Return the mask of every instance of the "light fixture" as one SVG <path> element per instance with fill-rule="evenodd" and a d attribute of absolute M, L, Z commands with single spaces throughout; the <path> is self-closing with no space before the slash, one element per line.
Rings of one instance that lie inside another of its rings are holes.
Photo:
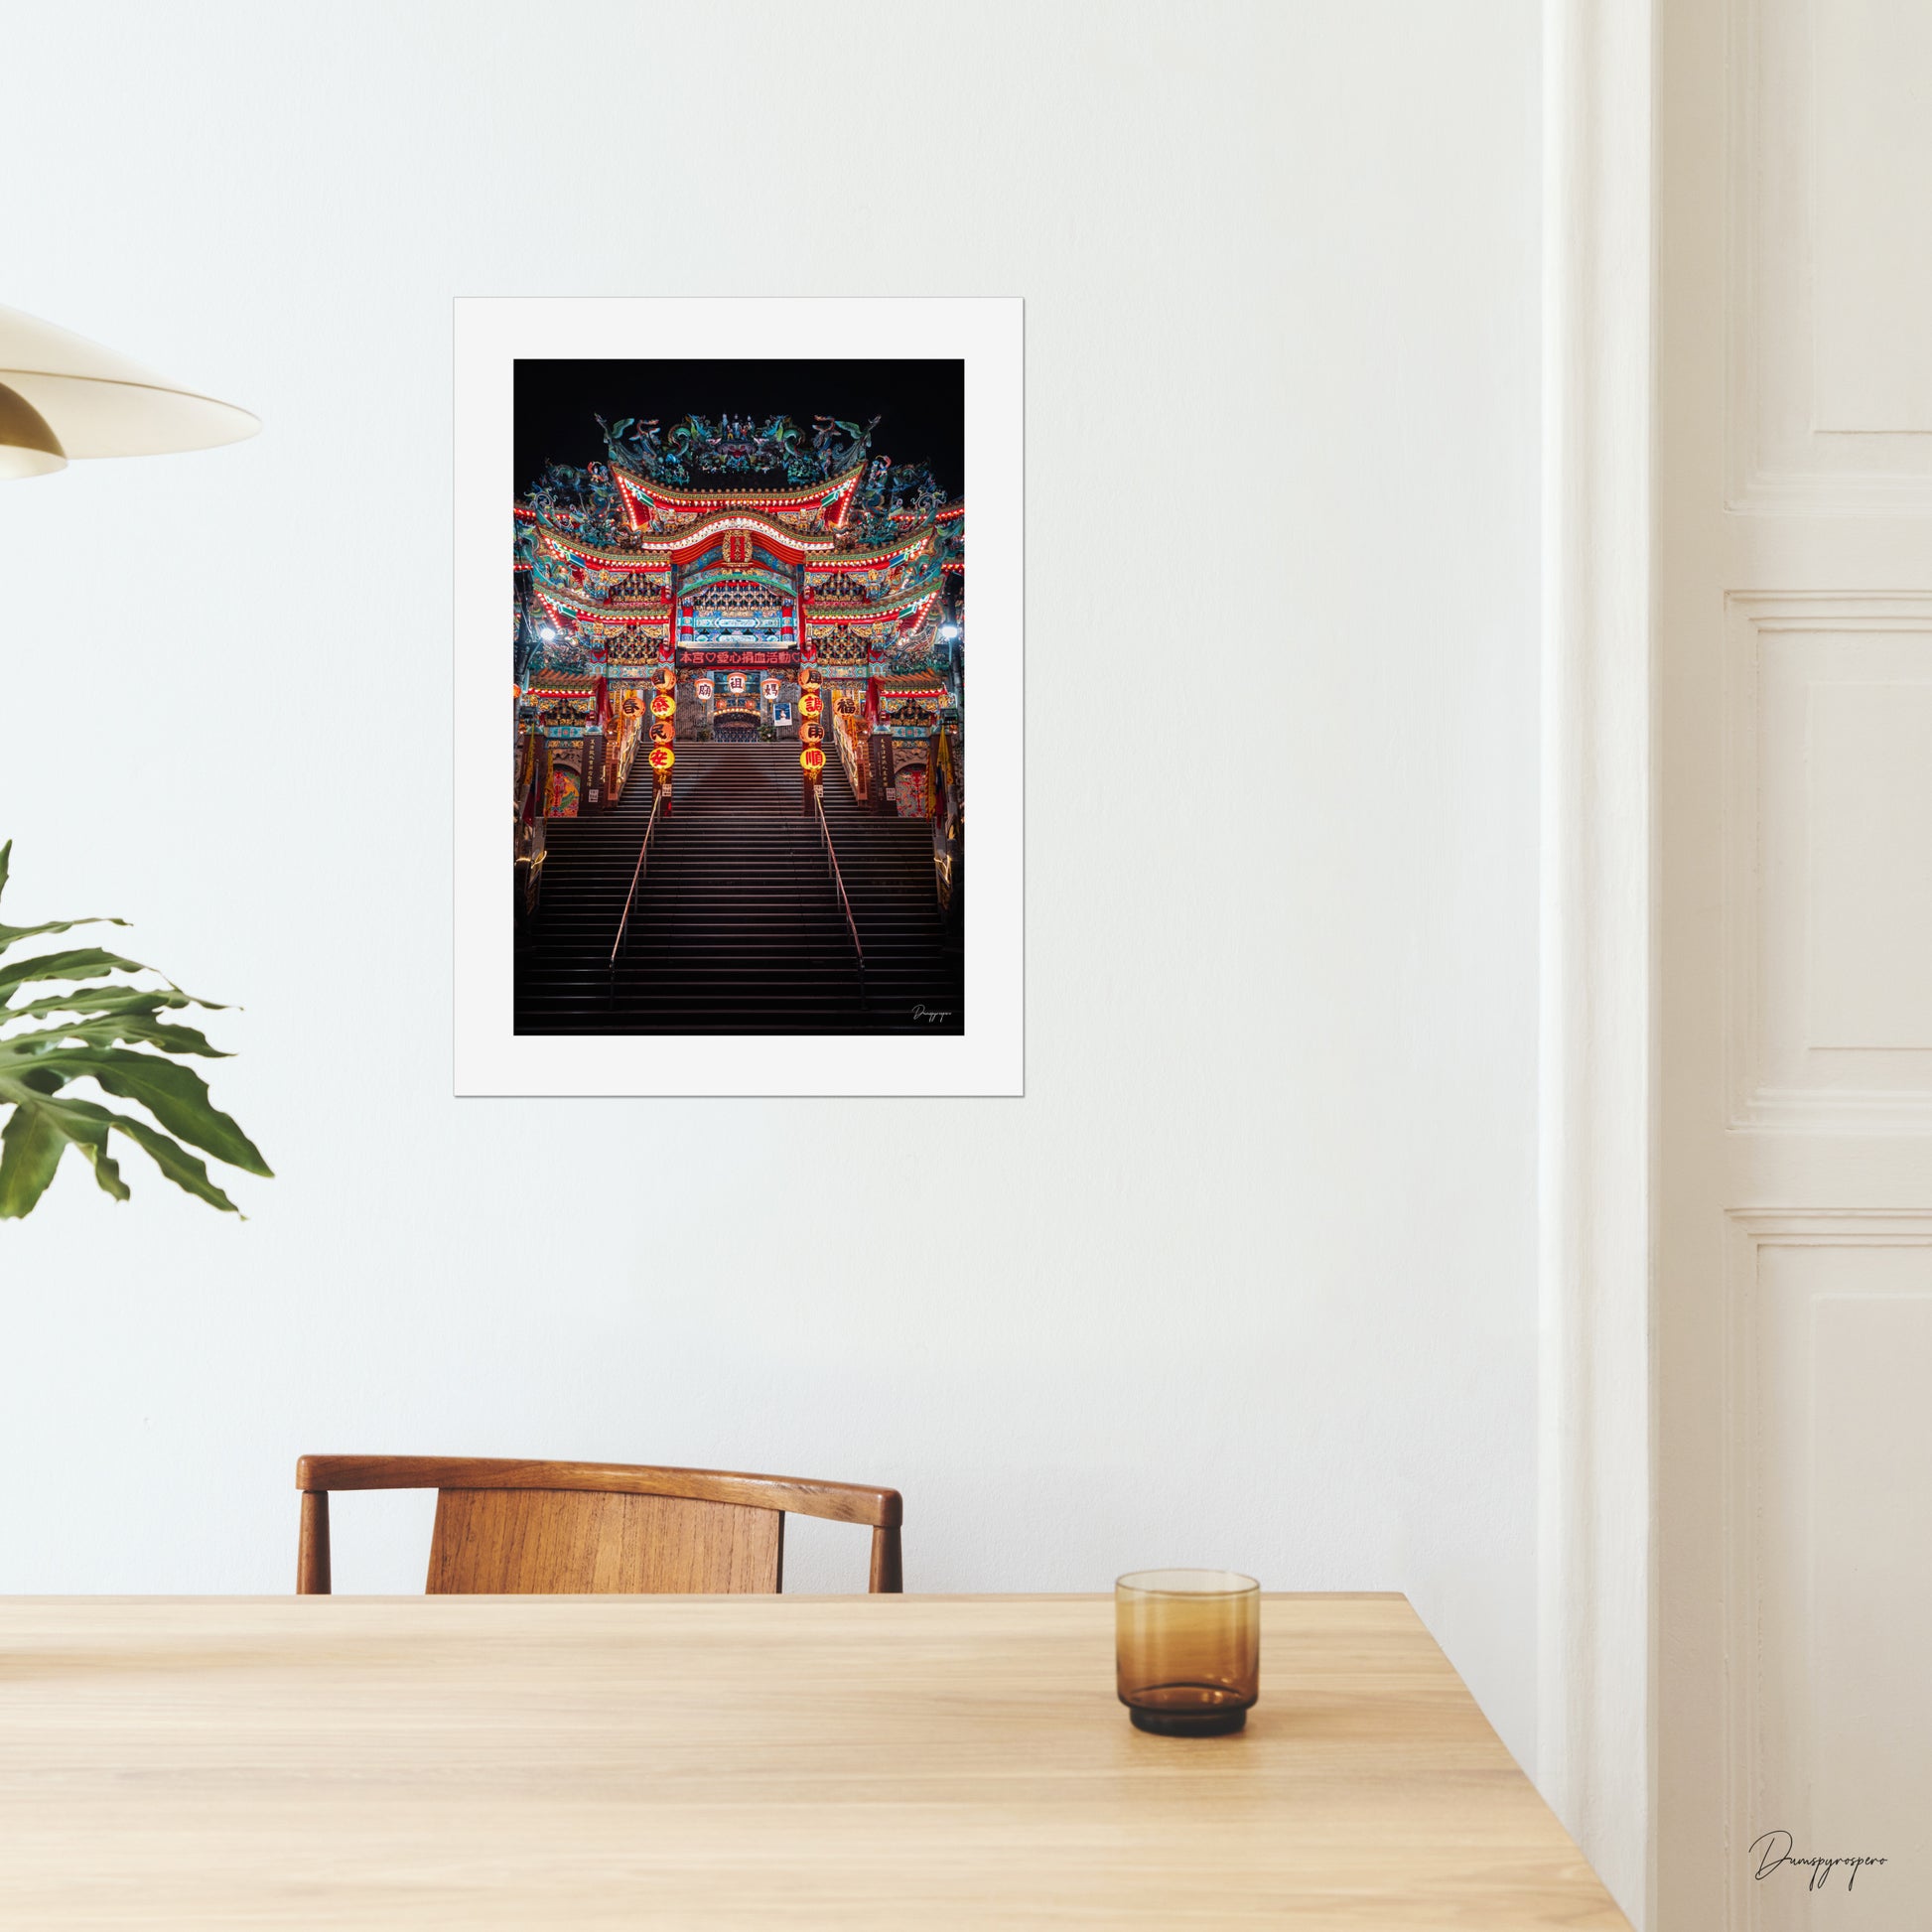
<path fill-rule="evenodd" d="M 960 635 L 960 626 L 956 623 L 948 621 L 940 626 L 939 634 L 942 639 L 948 642 L 956 641 Z"/>
<path fill-rule="evenodd" d="M 172 453 L 233 443 L 258 433 L 259 419 L 238 407 L 183 389 L 137 363 L 73 334 L 17 311 L 0 306 L 0 479 L 43 475 L 62 468 L 69 460 Z"/>
<path fill-rule="evenodd" d="M 67 457 L 47 420 L 17 392 L 0 384 L 0 478 L 14 479 L 50 473 L 66 467 Z"/>

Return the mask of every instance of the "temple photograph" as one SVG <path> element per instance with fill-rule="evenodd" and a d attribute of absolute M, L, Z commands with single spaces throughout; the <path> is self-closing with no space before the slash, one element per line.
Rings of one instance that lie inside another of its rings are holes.
<path fill-rule="evenodd" d="M 964 363 L 959 360 L 557 360 L 517 359 L 511 614 L 514 1032 L 519 1035 L 959 1035 L 965 1031 L 965 644 Z"/>

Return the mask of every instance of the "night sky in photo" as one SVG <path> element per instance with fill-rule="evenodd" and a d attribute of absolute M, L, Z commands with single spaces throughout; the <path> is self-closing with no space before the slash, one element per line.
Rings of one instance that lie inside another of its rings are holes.
<path fill-rule="evenodd" d="M 658 419 L 661 434 L 687 415 L 753 417 L 760 424 L 774 414 L 789 415 L 810 442 L 815 412 L 865 424 L 880 415 L 871 448 L 899 466 L 924 461 L 953 498 L 963 492 L 963 362 L 958 360 L 671 360 L 518 359 L 515 377 L 515 490 L 520 496 L 553 460 L 581 467 L 608 459 L 605 441 L 594 417 Z M 759 487 L 760 476 L 716 477 L 725 487 Z"/>

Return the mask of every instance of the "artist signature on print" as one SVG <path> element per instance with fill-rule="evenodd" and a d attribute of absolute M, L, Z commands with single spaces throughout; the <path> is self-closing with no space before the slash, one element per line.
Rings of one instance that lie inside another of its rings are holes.
<path fill-rule="evenodd" d="M 1825 1890 L 1836 1868 L 1845 1868 L 1847 1891 L 1854 1889 L 1861 1867 L 1887 1864 L 1887 1858 L 1866 1856 L 1847 1857 L 1795 1856 L 1792 1850 L 1793 1838 L 1788 1831 L 1774 1830 L 1760 1835 L 1747 1850 L 1758 1857 L 1753 1879 L 1762 1880 L 1782 1866 L 1809 1867 L 1807 1890 Z"/>
<path fill-rule="evenodd" d="M 922 1021 L 928 1024 L 941 1024 L 950 1018 L 950 1010 L 935 1010 L 919 1005 L 914 1007 L 912 1017 L 915 1022 Z"/>

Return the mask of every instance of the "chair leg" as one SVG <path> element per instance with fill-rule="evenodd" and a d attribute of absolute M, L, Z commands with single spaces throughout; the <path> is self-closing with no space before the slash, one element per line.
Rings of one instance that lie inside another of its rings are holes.
<path fill-rule="evenodd" d="M 298 1557 L 297 1593 L 332 1593 L 329 1503 L 327 1491 L 303 1491 L 301 1497 Z"/>
<path fill-rule="evenodd" d="M 873 1531 L 869 1587 L 871 1592 L 902 1593 L 900 1531 L 897 1525 L 875 1527 Z"/>

